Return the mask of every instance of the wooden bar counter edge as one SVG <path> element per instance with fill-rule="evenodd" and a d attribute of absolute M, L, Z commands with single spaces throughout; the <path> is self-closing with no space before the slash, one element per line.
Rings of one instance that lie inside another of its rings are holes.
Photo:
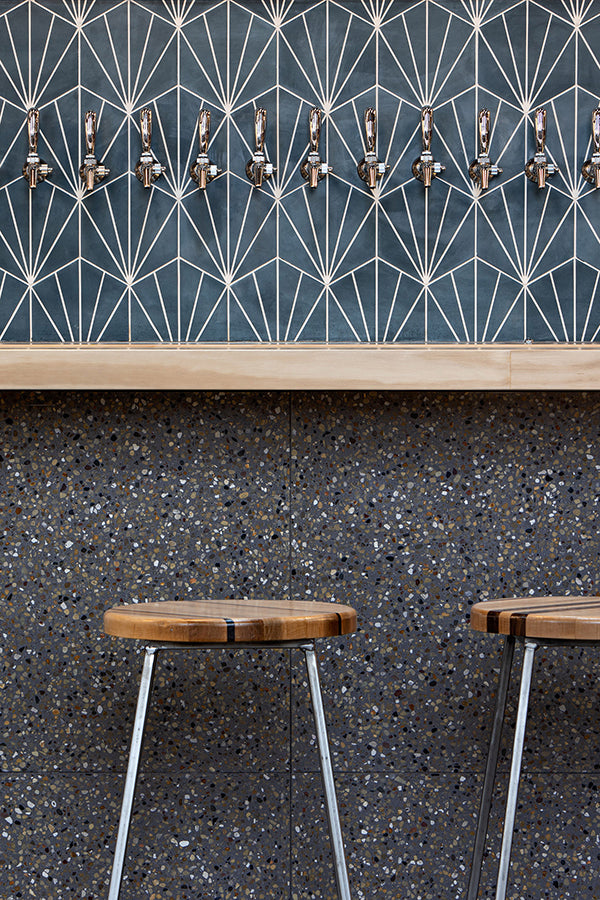
<path fill-rule="evenodd" d="M 589 390 L 600 389 L 600 345 L 568 344 L 455 344 L 407 345 L 359 344 L 247 344 L 241 343 L 192 345 L 171 343 L 139 344 L 14 344 L 0 347 L 0 388 L 17 389 L 300 390 Z"/>

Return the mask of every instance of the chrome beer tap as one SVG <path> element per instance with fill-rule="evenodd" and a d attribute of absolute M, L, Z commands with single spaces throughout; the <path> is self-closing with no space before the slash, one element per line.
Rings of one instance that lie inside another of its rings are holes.
<path fill-rule="evenodd" d="M 379 160 L 375 152 L 377 131 L 377 114 L 374 108 L 370 107 L 365 110 L 364 119 L 366 147 L 366 151 L 365 155 L 357 165 L 357 171 L 362 180 L 366 182 L 369 188 L 374 189 L 377 183 L 389 169 L 389 165 L 384 162 Z"/>
<path fill-rule="evenodd" d="M 95 155 L 96 127 L 96 113 L 92 111 L 88 111 L 85 115 L 84 120 L 84 130 L 86 146 L 86 155 L 80 169 L 80 176 L 88 191 L 92 190 L 95 184 L 99 183 L 102 179 L 108 175 L 110 171 L 104 164 L 98 162 Z"/>
<path fill-rule="evenodd" d="M 199 112 L 198 122 L 199 142 L 199 153 L 195 161 L 190 168 L 190 176 L 198 185 L 199 189 L 205 190 L 208 182 L 214 179 L 222 171 L 209 159 L 208 152 L 208 148 L 210 140 L 210 121 L 211 115 L 209 110 L 202 108 Z"/>
<path fill-rule="evenodd" d="M 326 175 L 332 171 L 332 167 L 328 166 L 321 158 L 319 154 L 319 146 L 321 126 L 321 110 L 315 107 L 310 110 L 309 119 L 310 150 L 307 157 L 302 162 L 300 168 L 301 173 L 304 179 L 308 181 L 311 188 L 316 188 L 319 180 L 323 179 Z"/>
<path fill-rule="evenodd" d="M 432 106 L 422 107 L 421 116 L 422 146 L 423 148 L 420 157 L 413 162 L 412 167 L 413 176 L 422 182 L 426 188 L 430 187 L 433 179 L 445 171 L 445 166 L 440 163 L 435 161 L 431 152 L 431 145 L 433 133 L 434 112 Z"/>
<path fill-rule="evenodd" d="M 150 188 L 151 184 L 159 178 L 167 170 L 154 157 L 151 150 L 152 126 L 152 110 L 145 108 L 140 111 L 140 128 L 142 148 L 142 152 L 135 168 L 135 173 L 137 177 L 143 184 L 144 188 Z"/>
<path fill-rule="evenodd" d="M 482 191 L 488 189 L 490 179 L 502 173 L 502 169 L 491 162 L 489 155 L 489 150 L 491 126 L 491 118 L 490 111 L 484 108 L 479 111 L 479 154 L 477 158 L 470 163 L 469 170 L 469 174 L 472 180 L 479 185 Z"/>
<path fill-rule="evenodd" d="M 552 176 L 560 171 L 557 165 L 548 161 L 545 151 L 546 133 L 546 110 L 542 108 L 538 108 L 535 113 L 536 152 L 533 158 L 528 161 L 525 166 L 525 174 L 530 180 L 535 182 L 540 189 L 545 188 L 547 178 Z"/>
<path fill-rule="evenodd" d="M 257 187 L 262 186 L 263 180 L 270 178 L 276 170 L 271 162 L 267 160 L 264 151 L 265 135 L 266 131 L 267 111 L 263 108 L 258 108 L 255 112 L 255 151 L 252 157 L 248 162 L 246 166 L 246 174 L 249 180 Z"/>
<path fill-rule="evenodd" d="M 35 188 L 39 181 L 43 181 L 47 177 L 52 174 L 53 169 L 40 159 L 37 150 L 39 131 L 39 111 L 33 108 L 28 111 L 27 118 L 28 144 L 28 155 L 22 171 L 24 177 L 27 181 L 31 189 Z"/>
<path fill-rule="evenodd" d="M 592 114 L 592 130 L 593 152 L 591 158 L 585 161 L 582 166 L 581 172 L 585 180 L 593 184 L 596 188 L 600 188 L 600 108 L 595 108 Z"/>

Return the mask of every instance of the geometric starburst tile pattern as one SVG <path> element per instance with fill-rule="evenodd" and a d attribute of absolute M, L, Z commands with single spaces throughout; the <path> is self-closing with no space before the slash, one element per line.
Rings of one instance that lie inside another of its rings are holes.
<path fill-rule="evenodd" d="M 302 341 L 389 342 L 598 341 L 600 337 L 600 192 L 582 178 L 581 163 L 591 155 L 591 115 L 600 95 L 600 0 L 336 0 L 48 0 L 0 1 L 0 341 L 129 342 L 295 342 Z M 468 178 L 468 165 L 477 153 L 477 113 L 485 105 L 492 113 L 491 156 L 504 170 L 484 193 Z M 435 107 L 434 156 L 447 167 L 427 191 L 412 175 L 411 164 L 421 151 L 420 110 L 425 104 Z M 547 109 L 547 151 L 560 170 L 542 191 L 524 177 L 524 164 L 534 153 L 534 112 L 540 105 Z M 308 113 L 314 105 L 324 111 L 320 150 L 334 171 L 312 191 L 299 172 L 308 148 Z M 377 154 L 390 168 L 373 191 L 357 177 L 356 163 L 365 153 L 363 114 L 369 105 L 378 112 Z M 88 108 L 98 113 L 97 154 L 111 174 L 87 194 L 78 172 L 84 154 L 83 117 Z M 223 172 L 202 192 L 189 177 L 198 149 L 197 118 L 201 107 L 211 110 L 211 156 Z M 29 107 L 40 109 L 39 154 L 55 171 L 32 191 L 20 173 L 26 156 L 26 118 Z M 140 150 L 140 109 L 153 110 L 153 151 L 167 171 L 148 191 L 135 176 Z M 258 189 L 244 175 L 254 145 L 254 111 L 267 108 L 266 150 L 277 172 Z"/>

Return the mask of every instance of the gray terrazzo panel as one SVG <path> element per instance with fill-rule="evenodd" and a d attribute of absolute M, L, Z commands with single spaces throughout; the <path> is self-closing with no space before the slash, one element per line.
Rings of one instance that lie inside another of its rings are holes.
<path fill-rule="evenodd" d="M 261 400 L 239 394 L 230 407 L 217 395 L 94 395 L 4 394 L 0 416 L 4 451 L 1 471 L 4 621 L 4 639 L 11 661 L 5 676 L 15 699 L 5 711 L 1 756 L 5 771 L 121 767 L 127 751 L 141 662 L 131 645 L 100 635 L 103 610 L 119 602 L 192 597 L 199 591 L 217 596 L 286 596 L 288 549 L 288 410 L 285 396 L 266 394 Z M 200 756 L 233 771 L 262 759 L 268 768 L 277 768 L 287 756 L 288 715 L 285 706 L 289 680 L 287 658 L 270 658 L 266 664 L 248 654 L 237 654 L 227 662 L 173 659 L 160 676 L 177 686 L 180 745 L 167 753 L 166 735 L 157 728 L 155 744 L 149 744 L 156 765 L 191 765 Z M 221 738 L 234 695 L 244 696 L 244 740 Z M 197 709 L 205 702 L 217 717 L 206 725 L 206 749 L 199 753 Z M 261 740 L 257 723 L 262 721 L 264 702 L 274 707 L 270 742 Z M 225 672 L 220 687 L 221 710 L 216 698 L 215 671 Z M 265 666 L 258 691 L 247 686 Z"/>

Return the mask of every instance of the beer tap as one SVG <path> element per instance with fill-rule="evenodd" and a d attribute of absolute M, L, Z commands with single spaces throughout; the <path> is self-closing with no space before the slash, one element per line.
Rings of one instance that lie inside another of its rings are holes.
<path fill-rule="evenodd" d="M 432 106 L 422 107 L 421 116 L 422 144 L 423 149 L 420 157 L 413 162 L 412 167 L 413 176 L 424 183 L 425 188 L 430 188 L 433 179 L 445 171 L 445 166 L 438 162 L 434 161 L 431 151 L 431 145 L 433 133 L 434 112 Z"/>
<path fill-rule="evenodd" d="M 80 176 L 88 191 L 92 190 L 95 184 L 99 183 L 102 179 L 108 175 L 110 171 L 104 164 L 98 162 L 95 155 L 96 129 L 96 113 L 92 111 L 88 111 L 85 115 L 84 120 L 84 130 L 86 146 L 86 155 L 80 169 Z"/>
<path fill-rule="evenodd" d="M 255 112 L 255 151 L 252 157 L 248 162 L 246 166 L 246 174 L 249 180 L 257 187 L 261 187 L 264 180 L 270 178 L 276 170 L 271 162 L 267 160 L 264 149 L 267 115 L 267 111 L 263 108 L 258 108 Z"/>
<path fill-rule="evenodd" d="M 309 119 L 310 150 L 307 157 L 303 161 L 300 168 L 302 176 L 308 181 L 311 188 L 316 188 L 319 180 L 323 179 L 326 175 L 332 171 L 332 167 L 328 166 L 321 158 L 319 154 L 319 146 L 321 126 L 321 110 L 315 107 L 310 110 Z"/>
<path fill-rule="evenodd" d="M 210 121 L 211 115 L 209 110 L 202 108 L 199 112 L 198 124 L 199 140 L 199 153 L 195 161 L 190 168 L 190 176 L 198 185 L 199 189 L 205 190 L 208 182 L 214 179 L 222 171 L 209 159 L 208 152 L 208 148 L 210 140 Z"/>
<path fill-rule="evenodd" d="M 375 152 L 377 131 L 377 114 L 374 108 L 370 107 L 365 110 L 364 117 L 366 151 L 365 155 L 360 161 L 357 166 L 357 170 L 361 179 L 366 182 L 369 188 L 374 189 L 377 183 L 390 168 L 385 162 L 379 160 Z"/>
<path fill-rule="evenodd" d="M 525 165 L 525 174 L 532 181 L 537 183 L 539 189 L 545 188 L 547 178 L 552 176 L 560 171 L 557 165 L 548 161 L 545 150 L 546 134 L 546 110 L 542 108 L 538 108 L 535 113 L 536 153 Z"/>
<path fill-rule="evenodd" d="M 22 171 L 24 177 L 27 181 L 31 189 L 35 188 L 39 181 L 43 181 L 47 177 L 52 174 L 53 169 L 40 159 L 37 149 L 39 130 L 39 110 L 33 108 L 28 111 L 27 118 L 28 144 L 28 155 Z"/>
<path fill-rule="evenodd" d="M 482 191 L 488 189 L 490 179 L 502 173 L 502 169 L 491 162 L 489 155 L 489 150 L 491 126 L 491 117 L 489 109 L 481 109 L 479 113 L 479 154 L 477 158 L 470 163 L 469 170 L 469 174 L 472 180 L 477 183 Z"/>
<path fill-rule="evenodd" d="M 144 188 L 150 188 L 151 184 L 159 178 L 167 170 L 154 157 L 151 150 L 152 126 L 152 110 L 145 108 L 140 111 L 140 128 L 142 147 L 142 152 L 135 168 L 135 173 L 137 177 L 143 184 Z"/>
<path fill-rule="evenodd" d="M 581 172 L 585 180 L 593 184 L 596 188 L 600 188 L 600 108 L 595 108 L 592 114 L 592 130 L 593 152 L 591 158 L 585 161 L 582 166 Z"/>

